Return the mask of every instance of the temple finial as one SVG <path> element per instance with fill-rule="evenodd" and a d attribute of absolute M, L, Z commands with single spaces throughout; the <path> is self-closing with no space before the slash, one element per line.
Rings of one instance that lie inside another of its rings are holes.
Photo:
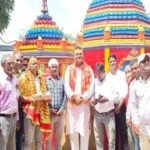
<path fill-rule="evenodd" d="M 42 10 L 44 11 L 48 11 L 47 2 L 47 0 L 42 0 Z"/>

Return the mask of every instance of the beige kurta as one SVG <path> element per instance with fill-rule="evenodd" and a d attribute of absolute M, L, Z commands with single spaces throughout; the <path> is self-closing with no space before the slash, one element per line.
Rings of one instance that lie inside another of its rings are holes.
<path fill-rule="evenodd" d="M 84 137 L 88 135 L 90 130 L 90 104 L 84 103 L 83 103 L 79 105 L 70 106 L 68 102 L 67 104 L 66 117 L 66 134 L 72 134 L 76 132 L 80 134 L 80 135 Z M 90 71 L 92 76 L 92 80 L 91 85 L 90 85 L 88 90 L 82 94 L 81 93 L 81 78 L 82 70 L 78 68 L 77 69 L 77 75 L 75 87 L 75 91 L 72 91 L 72 90 L 69 83 L 70 82 L 69 79 L 70 71 L 70 67 L 69 65 L 66 71 L 65 78 L 65 88 L 68 99 L 68 100 L 75 94 L 81 95 L 85 101 L 86 101 L 91 98 L 92 94 L 93 94 L 94 86 L 94 75 L 92 70 L 90 67 Z"/>

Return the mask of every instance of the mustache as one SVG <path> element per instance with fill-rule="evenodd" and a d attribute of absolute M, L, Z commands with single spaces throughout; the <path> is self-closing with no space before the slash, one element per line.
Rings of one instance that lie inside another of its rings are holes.
<path fill-rule="evenodd" d="M 57 72 L 57 70 L 53 70 L 53 73 Z"/>

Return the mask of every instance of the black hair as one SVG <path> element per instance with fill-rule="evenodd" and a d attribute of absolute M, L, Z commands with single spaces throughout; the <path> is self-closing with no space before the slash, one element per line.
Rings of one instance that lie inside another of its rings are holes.
<path fill-rule="evenodd" d="M 108 58 L 108 62 L 110 59 L 111 58 L 115 58 L 113 59 L 117 60 L 117 58 L 115 54 L 110 54 Z"/>
<path fill-rule="evenodd" d="M 104 72 L 104 64 L 100 62 L 98 63 L 97 63 L 95 68 L 97 72 L 98 71 Z"/>

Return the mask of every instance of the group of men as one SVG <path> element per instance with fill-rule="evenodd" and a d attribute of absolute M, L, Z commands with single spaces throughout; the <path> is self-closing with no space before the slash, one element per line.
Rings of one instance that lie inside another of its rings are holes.
<path fill-rule="evenodd" d="M 143 54 L 139 56 L 138 60 L 135 60 L 131 61 L 130 65 L 125 68 L 125 73 L 127 78 L 128 86 L 128 94 L 126 100 L 127 111 L 126 112 L 126 122 L 128 129 L 129 144 L 130 148 L 131 149 L 135 148 L 136 149 L 146 150 L 150 148 L 150 119 L 149 115 L 150 111 L 149 107 L 150 101 L 150 94 L 149 90 L 150 84 L 150 55 L 149 53 L 147 54 Z"/>
<path fill-rule="evenodd" d="M 35 150 L 52 150 L 53 137 L 56 136 L 54 146 L 54 150 L 62 150 L 61 141 L 64 130 L 64 124 L 66 124 L 66 133 L 70 138 L 71 150 L 88 150 L 89 146 L 89 139 L 91 131 L 91 111 L 90 106 L 94 107 L 94 126 L 93 126 L 95 138 L 96 150 L 104 150 L 104 136 L 106 136 L 108 140 L 108 150 L 129 150 L 127 149 L 135 150 L 149 150 L 146 148 L 150 147 L 150 120 L 149 116 L 150 112 L 149 105 L 150 107 L 150 58 L 149 54 L 142 54 L 138 59 L 131 62 L 125 69 L 125 73 L 119 70 L 116 56 L 112 53 L 108 58 L 110 71 L 106 74 L 104 70 L 104 64 L 100 62 L 95 65 L 95 77 L 93 71 L 89 65 L 84 60 L 83 51 L 81 47 L 77 46 L 74 51 L 74 63 L 68 66 L 65 75 L 64 79 L 59 76 L 59 62 L 55 59 L 50 59 L 48 65 L 50 72 L 49 76 L 45 77 L 38 69 L 38 59 L 34 57 L 30 57 L 26 70 L 23 72 L 23 55 L 19 52 L 15 53 L 12 55 L 6 55 L 1 58 L 1 65 L 3 70 L 0 76 L 0 150 L 21 150 L 22 146 L 22 136 L 24 132 L 24 150 L 31 150 L 34 141 Z"/>

